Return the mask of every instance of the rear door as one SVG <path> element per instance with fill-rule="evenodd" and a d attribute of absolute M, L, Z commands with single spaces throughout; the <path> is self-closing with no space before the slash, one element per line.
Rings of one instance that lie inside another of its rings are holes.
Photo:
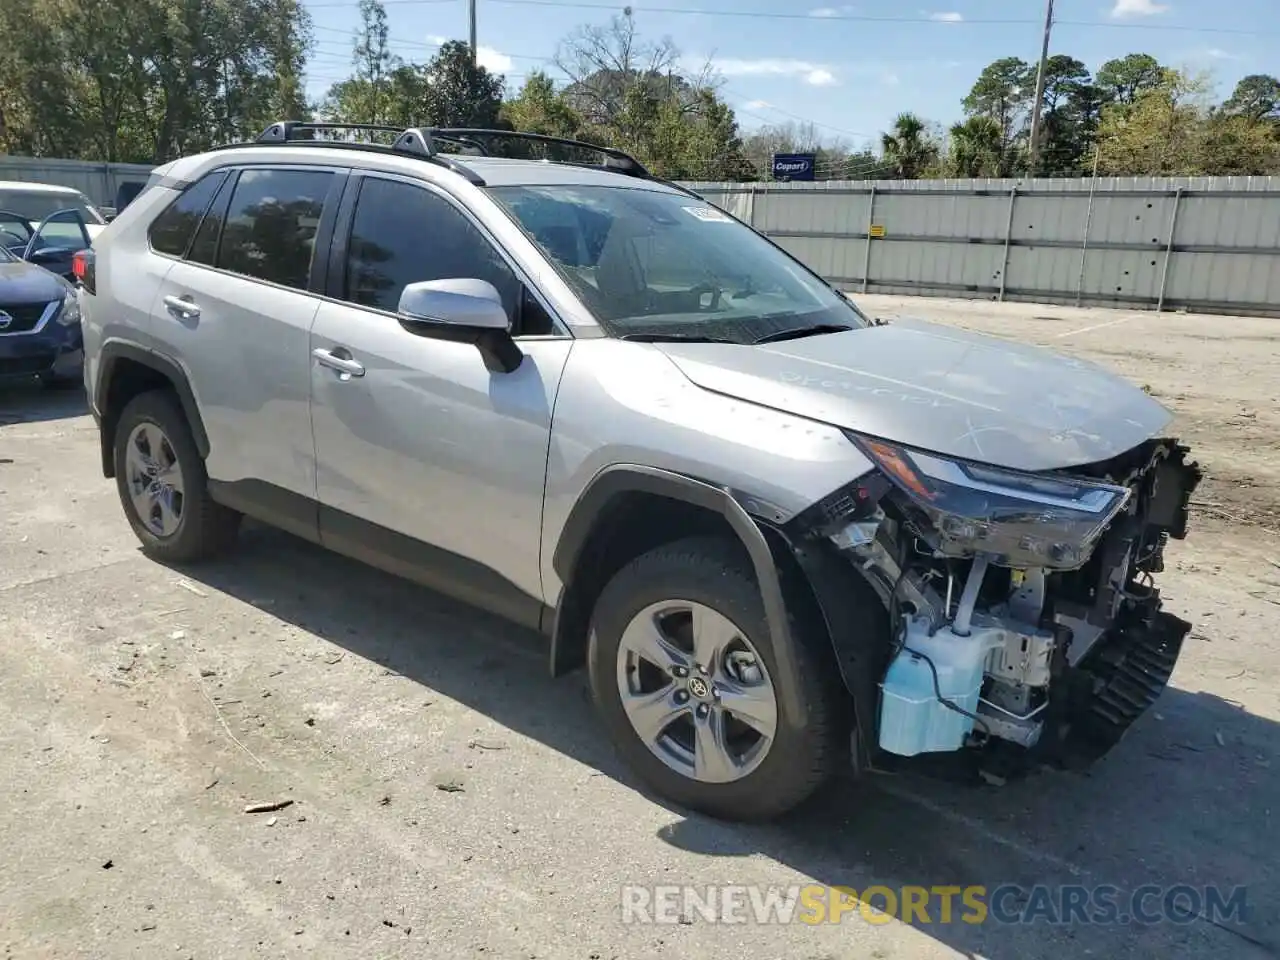
<path fill-rule="evenodd" d="M 184 257 L 166 276 L 153 314 L 156 337 L 171 346 L 187 368 L 210 441 L 209 477 L 221 485 L 220 497 L 255 514 L 269 510 L 273 521 L 302 535 L 315 536 L 315 463 L 310 421 L 309 331 L 320 302 L 313 288 L 314 250 L 327 248 L 334 213 L 346 179 L 346 170 L 292 165 L 246 167 L 231 171 Z"/>

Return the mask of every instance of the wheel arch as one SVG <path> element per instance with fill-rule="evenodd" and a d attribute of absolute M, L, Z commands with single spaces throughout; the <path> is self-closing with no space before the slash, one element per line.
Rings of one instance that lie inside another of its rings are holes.
<path fill-rule="evenodd" d="M 154 389 L 170 389 L 177 397 L 191 429 L 197 451 L 202 459 L 207 458 L 211 447 L 189 379 L 179 363 L 168 356 L 133 343 L 110 341 L 102 347 L 93 396 L 93 408 L 98 416 L 103 476 L 114 478 L 114 434 L 121 412 L 129 401 L 140 394 Z"/>
<path fill-rule="evenodd" d="M 750 561 L 760 589 L 779 671 L 779 690 L 797 709 L 787 713 L 798 726 L 807 722 L 807 705 L 803 696 L 787 606 L 773 551 L 762 529 L 728 489 L 691 476 L 643 465 L 621 464 L 605 468 L 592 479 L 571 510 L 553 554 L 552 564 L 563 585 L 551 627 L 551 674 L 565 674 L 584 663 L 591 608 L 610 575 L 635 556 L 664 542 L 707 530 L 728 534 L 740 544 Z M 654 510 L 663 523 L 653 523 Z"/>

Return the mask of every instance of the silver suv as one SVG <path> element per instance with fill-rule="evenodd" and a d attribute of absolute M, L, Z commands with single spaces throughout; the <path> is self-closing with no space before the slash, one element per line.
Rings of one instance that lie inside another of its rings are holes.
<path fill-rule="evenodd" d="M 105 230 L 81 267 L 86 383 L 101 433 L 102 464 L 142 545 L 157 559 L 184 564 L 230 547 L 244 514 L 545 632 L 555 674 L 585 665 L 604 726 L 629 765 L 661 797 L 729 819 L 768 819 L 796 806 L 842 765 L 857 772 L 960 767 L 972 775 L 1007 777 L 1035 766 L 1087 763 L 1110 748 L 1165 687 L 1190 624 L 1164 611 L 1152 582 L 1170 537 L 1181 538 L 1200 471 L 1166 430 L 1171 415 L 1144 392 L 1093 366 L 1029 347 L 917 322 L 878 323 L 765 236 L 616 151 L 530 135 L 468 130 L 403 130 L 392 145 L 323 139 L 316 124 L 277 123 L 254 141 L 171 162 Z"/>

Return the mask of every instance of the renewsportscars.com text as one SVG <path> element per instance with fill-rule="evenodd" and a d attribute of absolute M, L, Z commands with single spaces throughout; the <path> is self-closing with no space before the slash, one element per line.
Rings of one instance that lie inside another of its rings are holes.
<path fill-rule="evenodd" d="M 1184 886 L 1141 886 L 1128 891 L 1114 885 L 1001 886 L 965 885 L 843 887 L 812 884 L 784 886 L 736 885 L 684 886 L 678 885 L 624 886 L 621 891 L 622 921 L 629 924 L 686 924 L 697 922 L 724 924 L 823 924 L 861 921 L 879 925 L 897 920 L 915 925 L 944 924 L 1127 924 L 1190 923 L 1201 917 L 1217 924 L 1243 924 L 1248 908 L 1246 887 Z"/>

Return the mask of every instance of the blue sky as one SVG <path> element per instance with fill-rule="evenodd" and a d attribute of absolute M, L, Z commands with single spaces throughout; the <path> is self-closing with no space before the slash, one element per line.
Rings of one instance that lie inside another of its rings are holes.
<path fill-rule="evenodd" d="M 670 37 L 690 63 L 712 59 L 722 76 L 724 97 L 734 106 L 744 129 L 791 120 L 814 122 L 825 137 L 857 145 L 876 138 L 903 109 L 948 125 L 961 115 L 960 101 L 984 66 L 997 57 L 1015 55 L 1034 63 L 1042 40 L 1043 0 L 800 0 L 789 7 L 765 0 L 653 0 L 652 6 L 631 5 L 638 28 L 646 38 Z M 1056 0 L 1052 52 L 1073 55 L 1094 70 L 1107 59 L 1144 51 L 1171 65 L 1211 71 L 1221 96 L 1227 96 L 1236 80 L 1249 73 L 1280 73 L 1280 2 L 1274 0 Z M 483 64 L 506 75 L 513 90 L 532 69 L 548 69 L 559 42 L 582 23 L 604 23 L 623 8 L 603 0 L 478 0 L 478 44 Z M 393 50 L 407 60 L 427 60 L 441 38 L 467 39 L 467 0 L 386 0 Z M 317 47 L 308 69 L 308 91 L 314 98 L 350 71 L 351 34 L 358 23 L 356 0 L 303 0 L 313 14 Z"/>

